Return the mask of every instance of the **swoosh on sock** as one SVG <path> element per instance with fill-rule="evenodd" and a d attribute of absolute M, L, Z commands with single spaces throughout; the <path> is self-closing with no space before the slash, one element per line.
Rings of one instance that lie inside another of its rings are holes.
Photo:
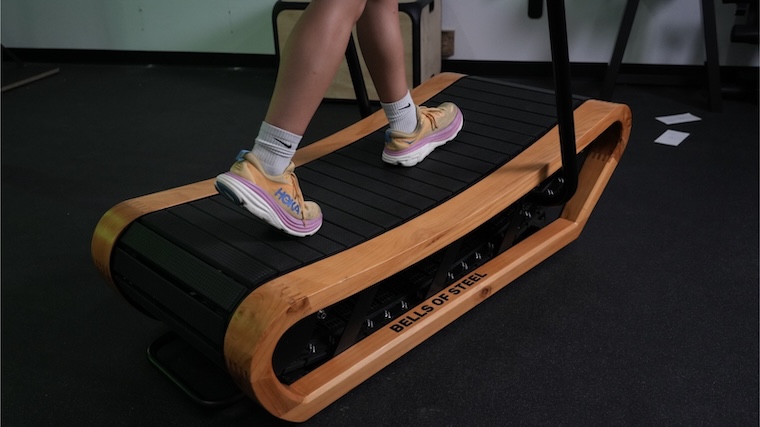
<path fill-rule="evenodd" d="M 274 138 L 275 140 L 287 148 L 290 149 L 292 148 L 292 144 L 288 144 L 278 138 Z"/>

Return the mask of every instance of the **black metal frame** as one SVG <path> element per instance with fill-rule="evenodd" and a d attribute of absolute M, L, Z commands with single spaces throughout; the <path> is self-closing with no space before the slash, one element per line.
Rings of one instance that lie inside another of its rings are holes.
<path fill-rule="evenodd" d="M 713 111 L 722 111 L 722 100 L 720 80 L 720 68 L 718 52 L 716 20 L 714 0 L 701 0 L 701 10 L 703 23 L 706 58 L 706 70 L 708 85 L 708 99 L 710 107 Z M 601 93 L 601 99 L 611 99 L 629 38 L 640 0 L 628 0 L 623 15 L 616 42 L 605 77 Z"/>
<path fill-rule="evenodd" d="M 174 332 L 168 332 L 160 337 L 150 344 L 147 350 L 147 357 L 151 364 L 173 383 L 195 403 L 208 408 L 221 408 L 229 406 L 242 400 L 245 396 L 237 387 L 229 376 L 224 374 L 220 367 L 211 362 L 207 357 L 192 346 L 186 344 L 184 340 Z M 204 372 L 206 376 L 205 380 L 194 377 L 192 382 L 190 376 L 176 371 L 177 362 L 170 357 L 163 355 L 163 349 L 178 344 L 183 346 L 183 355 L 187 363 L 193 367 L 195 372 Z M 226 389 L 226 392 L 220 394 L 220 389 Z M 218 375 L 213 375 L 218 371 Z"/>
<path fill-rule="evenodd" d="M 564 0 L 547 0 L 546 8 L 548 21 L 553 69 L 557 115 L 562 165 L 561 177 L 564 182 L 557 193 L 534 193 L 531 201 L 537 204 L 546 206 L 563 204 L 570 200 L 575 193 L 578 184 L 575 134 L 570 73 L 570 69 Z"/>

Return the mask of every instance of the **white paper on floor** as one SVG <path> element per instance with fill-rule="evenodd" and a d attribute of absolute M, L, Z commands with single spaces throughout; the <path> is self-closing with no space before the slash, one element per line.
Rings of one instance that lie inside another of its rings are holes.
<path fill-rule="evenodd" d="M 678 146 L 682 142 L 690 135 L 689 133 L 671 130 L 667 130 L 654 141 L 656 143 L 672 146 Z"/>
<path fill-rule="evenodd" d="M 690 113 L 684 113 L 680 114 L 672 115 L 656 117 L 656 121 L 657 120 L 667 125 L 670 125 L 684 123 L 699 121 L 701 120 L 701 118 Z"/>

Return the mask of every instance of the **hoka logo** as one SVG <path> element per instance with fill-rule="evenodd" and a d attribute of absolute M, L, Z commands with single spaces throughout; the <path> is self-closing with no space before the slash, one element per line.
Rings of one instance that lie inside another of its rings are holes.
<path fill-rule="evenodd" d="M 280 188 L 275 192 L 275 197 L 277 198 L 292 211 L 298 215 L 300 215 L 300 207 L 296 201 L 288 194 Z"/>

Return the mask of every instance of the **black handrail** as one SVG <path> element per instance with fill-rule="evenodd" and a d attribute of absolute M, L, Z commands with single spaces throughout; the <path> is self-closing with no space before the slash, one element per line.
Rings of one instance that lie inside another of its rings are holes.
<path fill-rule="evenodd" d="M 563 181 L 558 193 L 536 192 L 531 195 L 531 201 L 537 204 L 547 206 L 563 204 L 570 200 L 575 193 L 578 185 L 578 174 L 576 156 L 576 148 L 570 70 L 564 0 L 547 0 L 547 6 L 546 11 L 548 20 L 555 89 L 555 94 L 562 165 L 562 170 L 561 174 Z"/>

